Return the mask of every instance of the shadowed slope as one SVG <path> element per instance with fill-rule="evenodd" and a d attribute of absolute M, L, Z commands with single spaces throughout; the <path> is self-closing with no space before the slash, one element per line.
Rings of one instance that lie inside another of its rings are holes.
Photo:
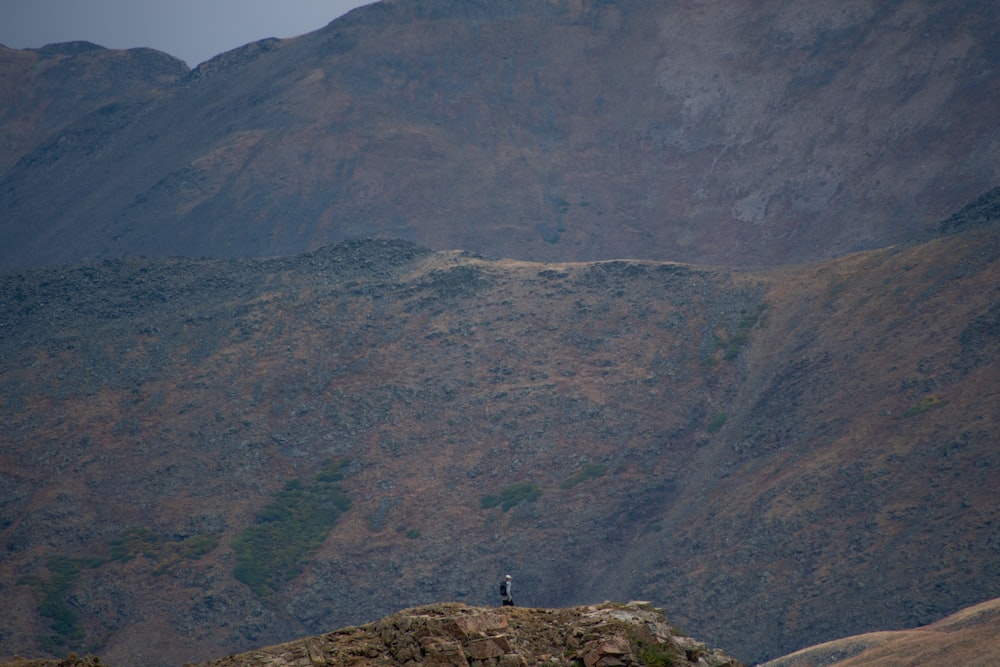
<path fill-rule="evenodd" d="M 436 249 L 458 249 L 543 262 L 633 258 L 733 265 L 789 263 L 819 259 L 912 239 L 977 194 L 1000 182 L 995 101 L 1000 100 L 996 29 L 1000 7 L 994 2 L 929 2 L 883 5 L 743 0 L 707 6 L 635 0 L 620 2 L 454 2 L 450 0 L 405 0 L 371 4 L 298 39 L 255 42 L 200 66 L 151 107 L 123 94 L 118 104 L 82 116 L 53 135 L 40 130 L 32 154 L 0 180 L 0 267 L 26 267 L 132 255 L 238 257 L 298 252 L 352 237 L 402 237 Z"/>

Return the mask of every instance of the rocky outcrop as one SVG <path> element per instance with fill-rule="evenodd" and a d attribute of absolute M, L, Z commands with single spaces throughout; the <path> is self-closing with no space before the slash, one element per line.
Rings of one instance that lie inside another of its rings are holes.
<path fill-rule="evenodd" d="M 531 665 L 571 665 L 583 667 L 623 667 L 633 665 L 695 665 L 701 667 L 735 667 L 741 664 L 737 660 L 692 638 L 677 634 L 660 610 L 647 602 L 609 603 L 561 609 L 518 608 L 510 607 L 491 609 L 455 603 L 431 605 L 402 611 L 376 622 L 204 663 L 199 667 L 324 667 L 331 665 L 375 666 L 379 665 L 481 667 L 527 667 Z"/>

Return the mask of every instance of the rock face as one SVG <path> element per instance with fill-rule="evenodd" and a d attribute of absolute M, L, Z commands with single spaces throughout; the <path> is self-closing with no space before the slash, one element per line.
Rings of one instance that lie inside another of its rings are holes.
<path fill-rule="evenodd" d="M 454 603 L 425 606 L 400 612 L 373 623 L 203 663 L 199 667 L 325 667 L 329 665 L 379 666 L 383 665 L 461 667 L 526 667 L 534 665 L 593 667 L 620 667 L 644 665 L 664 665 L 710 667 L 735 667 L 742 664 L 719 649 L 712 649 L 692 638 L 677 634 L 669 625 L 662 611 L 647 602 L 607 603 L 562 609 L 517 608 L 511 607 L 492 609 Z"/>

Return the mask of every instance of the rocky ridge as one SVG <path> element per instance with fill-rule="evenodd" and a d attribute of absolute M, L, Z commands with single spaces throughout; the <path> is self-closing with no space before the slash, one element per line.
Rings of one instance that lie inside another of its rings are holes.
<path fill-rule="evenodd" d="M 722 651 L 679 633 L 669 625 L 662 611 L 648 602 L 633 601 L 626 604 L 610 603 L 561 609 L 503 607 L 491 609 L 455 603 L 431 605 L 405 610 L 368 625 L 347 628 L 320 636 L 204 663 L 199 667 L 323 667 L 327 665 L 354 665 L 358 667 L 438 665 L 460 667 L 525 667 L 536 665 L 598 667 L 620 667 L 644 665 L 664 665 L 708 667 L 738 667 L 741 663 Z"/>
<path fill-rule="evenodd" d="M 724 652 L 682 634 L 670 626 L 662 611 L 648 602 L 631 601 L 625 604 L 607 602 L 595 605 L 558 609 L 503 607 L 492 609 L 456 603 L 435 604 L 404 610 L 370 624 L 348 627 L 328 633 L 192 665 L 187 667 L 382 667 L 390 665 L 405 667 L 433 666 L 444 667 L 627 667 L 640 665 L 686 667 L 741 667 L 741 663 Z M 18 660 L 0 667 L 99 667 L 101 660 L 69 658 L 63 661 L 40 661 Z"/>

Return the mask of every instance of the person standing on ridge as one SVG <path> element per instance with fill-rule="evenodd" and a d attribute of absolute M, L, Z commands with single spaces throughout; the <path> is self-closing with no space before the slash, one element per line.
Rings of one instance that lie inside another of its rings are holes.
<path fill-rule="evenodd" d="M 514 606 L 512 595 L 512 577 L 508 573 L 500 585 L 500 590 L 502 601 L 502 606 Z"/>

